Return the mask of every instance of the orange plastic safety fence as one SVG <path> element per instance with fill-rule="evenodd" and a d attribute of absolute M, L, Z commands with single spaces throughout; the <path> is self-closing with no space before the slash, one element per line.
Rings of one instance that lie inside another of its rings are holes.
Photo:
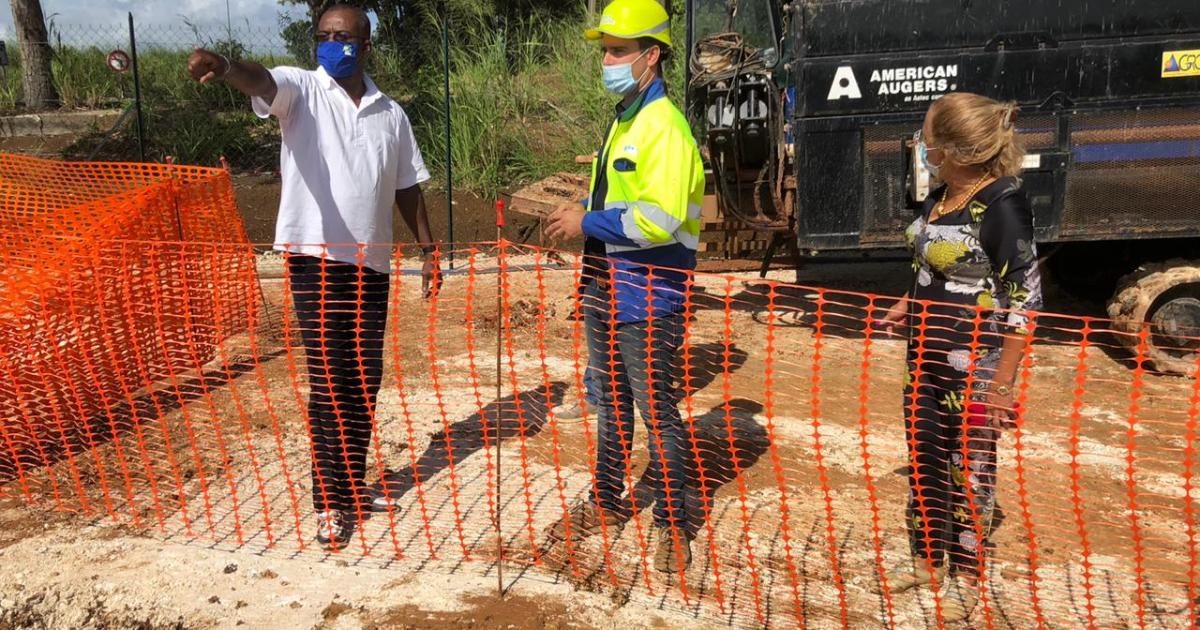
<path fill-rule="evenodd" d="M 1121 345 L 1105 320 L 1039 313 L 1023 336 L 1030 346 L 1017 370 L 1015 426 L 1006 432 L 980 431 L 978 398 L 990 376 L 973 361 L 989 342 L 985 310 L 965 310 L 957 323 L 971 340 L 952 354 L 925 351 L 940 338 L 946 318 L 919 307 L 911 332 L 895 335 L 877 326 L 892 298 L 722 274 L 688 274 L 679 314 L 655 311 L 641 325 L 618 318 L 629 305 L 609 291 L 579 292 L 585 276 L 580 255 L 503 243 L 462 245 L 436 296 L 423 300 L 419 265 L 397 254 L 391 276 L 329 257 L 262 255 L 243 238 L 224 171 L 161 166 L 71 165 L 2 156 L 4 267 L 0 349 L 0 497 L 129 523 L 165 540 L 203 539 L 221 548 L 326 557 L 315 539 L 318 512 L 340 510 L 354 526 L 349 544 L 338 551 L 408 572 L 466 560 L 520 566 L 594 590 L 689 611 L 699 619 L 738 626 L 926 628 L 944 626 L 952 597 L 975 599 L 969 627 L 1190 627 L 1197 615 L 1196 438 L 1200 415 L 1200 381 L 1154 373 L 1145 357 L 1150 334 Z M 947 565 L 956 573 L 934 572 L 933 584 L 901 592 L 904 571 Z M 910 453 L 942 439 L 942 470 L 918 466 Z M 932 399 L 947 401 L 940 426 L 917 420 Z M 597 281 L 622 290 L 630 280 L 611 270 Z M 670 271 L 653 269 L 650 287 L 669 286 Z M 959 523 L 952 531 L 939 518 L 951 512 Z M 962 389 L 938 385 L 954 374 Z"/>
<path fill-rule="evenodd" d="M 158 165 L 66 163 L 0 154 L 0 290 L 4 298 L 0 303 L 0 411 L 4 419 L 6 462 L 0 473 L 16 476 L 27 486 L 24 470 L 62 461 L 63 466 L 47 468 L 49 489 L 57 505 L 113 514 L 117 500 L 136 508 L 129 513 L 135 524 L 149 518 L 162 529 L 168 512 L 188 510 L 181 487 L 159 487 L 161 465 L 176 471 L 172 430 L 160 423 L 170 405 L 156 385 L 196 365 L 212 362 L 221 339 L 245 329 L 261 303 L 238 292 L 248 279 L 252 287 L 256 267 L 235 207 L 228 173 L 220 170 Z M 110 447 L 118 469 L 106 468 L 96 449 L 103 444 Z M 164 244 L 198 240 L 209 244 L 190 252 Z M 140 496 L 131 479 L 141 476 L 151 485 L 149 497 Z M 75 491 L 86 484 L 99 487 L 93 497 Z M 171 453 L 163 462 L 155 454 L 160 449 Z"/>

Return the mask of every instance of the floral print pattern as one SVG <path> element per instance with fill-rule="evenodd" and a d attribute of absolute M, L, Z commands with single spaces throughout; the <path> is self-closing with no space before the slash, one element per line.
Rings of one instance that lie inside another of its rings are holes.
<path fill-rule="evenodd" d="M 983 397 L 998 363 L 1005 333 L 1027 333 L 1029 311 L 1041 308 L 1042 298 L 1030 207 L 1017 179 L 1003 177 L 982 190 L 967 205 L 932 222 L 928 219 L 941 190 L 931 196 L 922 215 L 910 225 L 905 235 L 913 260 L 914 277 L 910 293 L 908 367 L 905 390 L 906 425 L 910 439 L 910 489 L 907 519 L 913 555 L 930 559 L 936 566 L 948 562 L 958 571 L 976 572 L 982 560 L 982 549 L 990 533 L 995 502 L 997 430 L 970 422 L 970 405 Z"/>

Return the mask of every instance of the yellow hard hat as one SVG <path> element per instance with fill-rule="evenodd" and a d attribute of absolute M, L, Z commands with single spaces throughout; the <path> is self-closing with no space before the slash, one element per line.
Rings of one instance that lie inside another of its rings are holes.
<path fill-rule="evenodd" d="M 671 43 L 670 30 L 670 19 L 665 9 L 658 0 L 612 0 L 602 13 L 599 25 L 584 32 L 585 37 L 591 40 L 599 40 L 605 34 L 624 39 L 636 39 L 647 37 L 654 39 L 669 47 Z"/>

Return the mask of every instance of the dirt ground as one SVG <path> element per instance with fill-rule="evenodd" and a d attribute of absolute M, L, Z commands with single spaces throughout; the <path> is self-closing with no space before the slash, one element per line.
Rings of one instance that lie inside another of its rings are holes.
<path fill-rule="evenodd" d="M 234 187 L 251 243 L 268 244 L 274 241 L 274 225 L 279 206 L 280 184 L 277 176 L 272 174 L 239 174 L 234 176 Z M 467 193 L 459 193 L 454 196 L 454 241 L 458 243 L 496 242 L 495 211 L 495 200 L 489 200 Z M 450 239 L 446 194 L 444 188 L 427 184 L 424 188 L 431 229 L 435 239 L 447 243 Z M 507 213 L 503 234 L 506 239 L 519 243 L 542 244 L 537 221 L 519 213 Z M 399 223 L 394 231 L 398 242 L 412 242 L 411 234 Z M 578 247 L 579 243 L 567 243 L 567 247 Z"/>
<path fill-rule="evenodd" d="M 271 627 L 503 626 L 522 627 L 792 627 L 936 628 L 938 601 L 929 592 L 880 595 L 877 566 L 895 566 L 907 556 L 902 508 L 907 486 L 901 407 L 903 342 L 876 339 L 865 354 L 859 298 L 842 294 L 824 304 L 819 337 L 813 289 L 775 288 L 775 310 L 766 308 L 772 287 L 749 275 L 702 277 L 697 289 L 688 343 L 693 393 L 682 405 L 706 471 L 701 496 L 688 498 L 696 561 L 684 576 L 661 576 L 648 567 L 649 510 L 639 509 L 628 524 L 585 541 L 551 544 L 544 530 L 587 493 L 594 426 L 548 417 L 547 408 L 578 393 L 579 327 L 569 318 L 572 272 L 528 255 L 510 261 L 509 320 L 497 374 L 494 259 L 477 252 L 475 274 L 451 274 L 436 304 L 419 300 L 413 275 L 398 275 L 370 476 L 394 484 L 395 508 L 367 519 L 350 548 L 333 556 L 313 546 L 307 445 L 300 405 L 306 392 L 296 341 L 279 328 L 231 340 L 199 381 L 167 388 L 175 407 L 146 404 L 120 440 L 25 480 L 42 508 L 90 506 L 88 516 L 11 506 L 1 513 L 0 625 L 30 626 Z M 1183 379 L 1145 375 L 1137 385 L 1121 354 L 1095 345 L 1081 357 L 1068 321 L 1053 321 L 1058 333 L 1036 345 L 1029 373 L 1024 430 L 1001 440 L 1000 518 L 988 567 L 987 602 L 969 627 L 1184 627 L 1188 611 L 1187 480 L 1187 406 L 1192 384 Z M 832 266 L 805 271 L 830 284 L 883 290 L 902 281 L 904 271 Z M 498 564 L 492 516 L 502 506 L 503 567 L 516 604 L 489 599 Z M 639 428 L 627 484 L 641 509 L 648 504 L 643 430 Z M 267 282 L 265 296 L 277 311 L 287 308 L 280 282 Z M 504 442 L 499 462 L 486 428 L 497 424 Z M 73 475 L 89 481 L 81 495 L 70 482 Z"/>
<path fill-rule="evenodd" d="M 587 492 L 595 427 L 550 417 L 547 408 L 579 394 L 580 329 L 569 317 L 572 274 L 530 254 L 517 259 L 509 288 L 509 334 L 498 342 L 492 253 L 474 252 L 477 274 L 460 272 L 470 253 L 462 251 L 437 303 L 420 301 L 411 272 L 397 276 L 370 478 L 397 484 L 395 507 L 364 522 L 351 547 L 336 555 L 321 553 L 312 542 L 308 443 L 303 422 L 303 361 L 279 280 L 263 283 L 270 321 L 228 342 L 204 371 L 145 394 L 109 444 L 0 487 L 0 627 L 289 628 L 492 627 L 532 628 L 830 627 L 936 628 L 939 599 L 927 592 L 881 595 L 877 566 L 895 566 L 907 556 L 903 510 L 907 486 L 902 418 L 903 343 L 888 339 L 863 340 L 863 297 L 841 293 L 818 310 L 815 287 L 896 296 L 909 276 L 904 263 L 818 264 L 800 272 L 801 289 L 761 283 L 752 273 L 701 278 L 689 335 L 692 393 L 682 405 L 706 469 L 700 497 L 688 497 L 696 563 L 682 576 L 661 576 L 648 567 L 644 427 L 637 428 L 633 465 L 626 476 L 639 508 L 625 526 L 584 541 L 550 544 L 544 530 Z M 1188 417 L 1193 385 L 1184 379 L 1137 374 L 1103 335 L 1081 354 L 1077 321 L 1052 319 L 1028 369 L 1024 429 L 1001 439 L 1000 516 L 985 582 L 987 602 L 965 628 L 1187 628 L 1189 569 L 1196 564 L 1188 517 L 1194 508 Z M 238 175 L 234 181 L 252 242 L 271 241 L 279 187 L 269 175 Z M 491 203 L 462 196 L 456 206 L 456 241 L 494 240 Z M 1098 316 L 1100 305 L 1051 291 L 1050 311 Z M 528 219 L 511 220 L 507 239 L 537 241 Z M 435 234 L 445 235 L 445 201 L 429 192 Z M 500 564 L 492 517 L 502 508 Z M 494 593 L 499 569 L 510 592 L 502 601 Z M 498 461 L 489 424 L 504 438 Z M 792 272 L 776 271 L 771 281 L 793 281 Z"/>
<path fill-rule="evenodd" d="M 67 135 L 7 137 L 0 138 L 0 152 L 26 154 L 46 158 L 58 158 L 63 150 L 75 142 L 79 138 L 75 135 L 65 134 Z"/>

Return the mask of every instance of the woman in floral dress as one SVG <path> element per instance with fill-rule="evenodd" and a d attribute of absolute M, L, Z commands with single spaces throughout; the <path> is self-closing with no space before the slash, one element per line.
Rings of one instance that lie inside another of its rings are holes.
<path fill-rule="evenodd" d="M 1024 155 L 1014 124 L 1017 107 L 974 94 L 954 93 L 935 101 L 914 141 L 925 165 L 943 184 L 929 198 L 920 217 L 907 229 L 907 241 L 913 256 L 914 281 L 908 295 L 889 310 L 883 322 L 888 329 L 905 320 L 909 331 L 904 405 L 910 458 L 908 516 L 912 562 L 885 576 L 893 593 L 925 585 L 945 585 L 941 606 L 944 622 L 967 620 L 977 601 L 977 583 L 995 504 L 996 445 L 1001 429 L 1011 425 L 1015 407 L 1012 387 L 1026 347 L 1028 311 L 1041 308 L 1042 298 L 1030 204 L 1018 178 Z"/>

